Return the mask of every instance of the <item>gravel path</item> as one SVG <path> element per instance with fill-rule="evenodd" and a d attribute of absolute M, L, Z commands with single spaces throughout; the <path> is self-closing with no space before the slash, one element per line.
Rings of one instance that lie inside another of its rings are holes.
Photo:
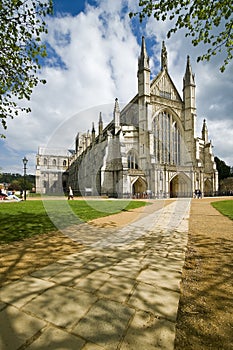
<path fill-rule="evenodd" d="M 233 198 L 207 198 L 199 200 L 192 200 L 189 223 L 189 237 L 185 265 L 183 271 L 183 282 L 181 288 L 181 295 L 178 313 L 176 338 L 175 345 L 175 350 L 233 350 L 233 258 L 233 221 L 222 215 L 218 211 L 212 207 L 210 203 L 214 201 L 233 199 Z"/>

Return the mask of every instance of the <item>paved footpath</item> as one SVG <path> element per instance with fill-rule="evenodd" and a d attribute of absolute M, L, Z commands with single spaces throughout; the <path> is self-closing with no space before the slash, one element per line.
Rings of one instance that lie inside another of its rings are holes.
<path fill-rule="evenodd" d="M 190 199 L 179 199 L 155 212 L 145 215 L 135 222 L 120 229 L 114 228 L 92 228 L 88 223 L 69 228 L 66 233 L 84 244 L 85 248 L 60 260 L 5 286 L 0 289 L 0 350 L 6 350 L 56 350 L 61 349 L 106 350 L 151 350 L 157 349 L 172 350 L 174 345 L 176 318 L 180 293 L 179 289 L 188 236 L 188 223 Z"/>

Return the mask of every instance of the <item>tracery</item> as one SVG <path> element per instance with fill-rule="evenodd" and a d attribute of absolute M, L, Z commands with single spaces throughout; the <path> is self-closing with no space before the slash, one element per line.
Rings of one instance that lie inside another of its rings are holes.
<path fill-rule="evenodd" d="M 173 116 L 165 111 L 163 111 L 156 116 L 153 121 L 154 148 L 155 159 L 157 163 L 168 164 L 174 164 L 179 165 L 181 162 L 181 134 L 176 120 L 174 120 Z"/>

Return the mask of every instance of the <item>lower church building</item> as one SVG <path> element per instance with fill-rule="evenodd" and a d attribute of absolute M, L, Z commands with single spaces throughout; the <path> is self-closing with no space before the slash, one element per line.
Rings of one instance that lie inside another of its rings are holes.
<path fill-rule="evenodd" d="M 59 194 L 63 193 L 63 188 L 62 184 L 64 175 L 63 175 L 69 165 L 69 162 L 73 155 L 72 150 L 60 149 L 55 149 L 43 147 L 38 147 L 38 152 L 36 156 L 36 192 L 42 194 L 40 195 L 47 194 Z"/>
<path fill-rule="evenodd" d="M 183 96 L 181 97 L 168 72 L 167 50 L 163 41 L 161 53 L 161 70 L 151 82 L 150 77 L 150 66 L 144 37 L 142 37 L 141 51 L 138 61 L 138 93 L 121 111 L 117 98 L 113 107 L 113 120 L 103 129 L 103 117 L 101 111 L 99 116 L 97 132 L 93 123 L 91 132 L 83 134 L 78 133 L 75 142 L 75 154 L 63 180 L 63 185 L 72 187 L 75 194 L 100 196 L 105 195 L 122 198 L 132 197 L 141 198 L 152 196 L 158 198 L 181 197 L 192 197 L 195 190 L 199 189 L 205 195 L 214 195 L 218 190 L 218 174 L 212 150 L 212 144 L 208 137 L 208 131 L 206 121 L 204 119 L 200 137 L 195 135 L 196 114 L 195 79 L 188 56 L 183 82 Z"/>

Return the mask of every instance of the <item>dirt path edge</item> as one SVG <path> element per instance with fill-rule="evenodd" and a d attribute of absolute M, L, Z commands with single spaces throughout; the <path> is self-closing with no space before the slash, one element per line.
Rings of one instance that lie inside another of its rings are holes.
<path fill-rule="evenodd" d="M 233 247 L 233 221 L 219 213 L 217 210 L 212 207 L 211 202 L 215 201 L 233 199 L 233 197 L 225 198 L 206 198 L 199 200 L 193 199 L 191 203 L 189 226 L 189 238 L 182 278 L 181 290 L 181 294 L 177 318 L 175 346 L 175 350 L 233 350 L 233 320 L 232 316 L 233 312 L 233 263 L 232 259 Z"/>

